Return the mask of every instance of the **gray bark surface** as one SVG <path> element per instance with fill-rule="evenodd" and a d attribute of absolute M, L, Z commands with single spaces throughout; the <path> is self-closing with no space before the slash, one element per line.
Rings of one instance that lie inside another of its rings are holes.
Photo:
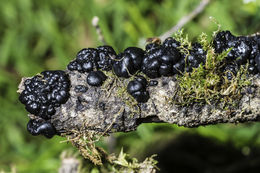
<path fill-rule="evenodd" d="M 56 114 L 52 117 L 51 121 L 58 132 L 68 134 L 73 133 L 74 130 L 79 131 L 90 131 L 107 133 L 120 132 L 126 132 L 135 130 L 141 123 L 164 122 L 186 127 L 195 127 L 203 125 L 207 125 L 221 123 L 236 123 L 254 121 L 258 121 L 260 118 L 260 99 L 259 95 L 260 91 L 260 78 L 257 74 L 253 77 L 251 86 L 244 89 L 241 94 L 243 95 L 237 107 L 227 110 L 222 110 L 218 104 L 211 105 L 207 104 L 202 105 L 196 104 L 186 107 L 180 107 L 168 101 L 173 99 L 178 87 L 178 83 L 174 77 L 164 77 L 158 78 L 158 86 L 150 86 L 146 89 L 150 92 L 150 99 L 145 103 L 140 103 L 136 106 L 132 107 L 125 103 L 124 98 L 119 96 L 117 87 L 112 87 L 116 79 L 110 78 L 110 81 L 106 88 L 89 86 L 86 81 L 87 74 L 76 72 L 67 71 L 70 77 L 71 82 L 70 97 L 68 101 L 60 107 L 56 109 Z M 76 93 L 74 90 L 76 85 L 84 85 L 88 87 L 88 90 L 84 93 Z M 125 79 L 123 82 L 127 83 L 129 79 Z"/>

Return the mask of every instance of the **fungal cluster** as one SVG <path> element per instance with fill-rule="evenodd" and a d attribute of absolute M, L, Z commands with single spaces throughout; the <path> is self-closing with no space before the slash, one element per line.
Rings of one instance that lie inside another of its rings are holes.
<path fill-rule="evenodd" d="M 76 72 L 86 74 L 85 85 L 78 85 L 74 88 L 76 93 L 87 92 L 89 87 L 100 87 L 107 78 L 105 72 L 110 71 L 118 77 L 124 79 L 128 78 L 127 91 L 138 103 L 144 103 L 148 101 L 150 96 L 147 88 L 158 85 L 157 78 L 164 76 L 169 77 L 176 75 L 182 75 L 185 73 L 191 73 L 194 69 L 205 66 L 207 58 L 207 52 L 201 44 L 197 42 L 190 45 L 185 45 L 171 37 L 162 42 L 159 41 L 147 43 L 145 50 L 135 47 L 128 47 L 122 53 L 117 54 L 111 46 L 100 46 L 96 48 L 87 48 L 80 50 L 77 54 L 75 59 L 68 64 L 66 71 L 47 71 L 28 79 L 23 83 L 24 89 L 21 93 L 19 99 L 25 106 L 26 110 L 37 117 L 39 119 L 31 119 L 28 124 L 28 131 L 34 135 L 42 134 L 47 137 L 51 137 L 56 133 L 54 128 L 51 123 L 50 119 L 60 105 L 66 103 L 70 96 L 69 94 L 70 86 L 69 73 Z M 228 31 L 222 31 L 217 33 L 211 45 L 214 49 L 215 53 L 218 54 L 230 50 L 225 58 L 221 69 L 226 76 L 228 80 L 232 80 L 242 65 L 247 66 L 249 74 L 255 74 L 260 72 L 260 36 L 253 36 L 247 37 L 241 36 L 237 37 L 233 35 Z"/>
<path fill-rule="evenodd" d="M 216 53 L 220 53 L 229 49 L 231 49 L 227 55 L 226 59 L 226 64 L 228 64 L 224 67 L 224 71 L 227 71 L 227 77 L 229 80 L 232 79 L 232 76 L 236 75 L 237 72 L 241 65 L 245 65 L 248 61 L 249 62 L 248 71 L 250 74 L 255 74 L 259 72 L 260 72 L 260 36 L 256 36 L 248 37 L 242 36 L 236 37 L 232 35 L 230 31 L 223 31 L 218 33 L 213 41 L 213 45 Z"/>
<path fill-rule="evenodd" d="M 69 99 L 70 81 L 68 75 L 64 71 L 58 70 L 56 71 L 45 71 L 40 74 L 35 76 L 31 78 L 26 79 L 23 84 L 24 85 L 24 89 L 21 93 L 19 97 L 20 102 L 24 104 L 27 111 L 32 114 L 38 117 L 42 121 L 34 120 L 30 120 L 27 126 L 28 131 L 32 134 L 35 135 L 43 134 L 47 137 L 52 137 L 55 133 L 55 128 L 51 125 L 50 120 L 52 115 L 54 115 L 56 111 L 55 108 L 60 106 L 60 105 L 65 103 Z M 48 133 L 45 132 L 48 131 Z"/>
<path fill-rule="evenodd" d="M 168 38 L 161 44 L 155 43 L 151 43 L 146 46 L 146 53 L 143 59 L 142 72 L 148 76 L 150 78 L 155 78 L 163 76 L 172 76 L 176 74 L 180 74 L 186 70 L 187 72 L 191 72 L 193 68 L 197 68 L 200 64 L 205 62 L 205 51 L 203 51 L 202 47 L 199 43 L 195 43 L 189 53 L 189 55 L 180 52 L 179 48 L 181 44 L 181 43 L 177 41 L 173 38 Z"/>

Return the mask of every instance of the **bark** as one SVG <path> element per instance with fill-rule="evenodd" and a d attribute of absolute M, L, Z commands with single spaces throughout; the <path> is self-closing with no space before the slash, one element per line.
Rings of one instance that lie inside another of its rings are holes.
<path fill-rule="evenodd" d="M 158 86 L 150 86 L 146 89 L 150 92 L 150 99 L 145 103 L 140 103 L 136 105 L 130 104 L 131 98 L 126 91 L 119 93 L 120 89 L 128 83 L 129 79 L 122 80 L 117 78 L 109 77 L 106 82 L 102 87 L 97 87 L 89 86 L 86 81 L 87 74 L 84 74 L 76 72 L 67 71 L 70 77 L 71 82 L 70 97 L 68 101 L 60 107 L 56 109 L 56 114 L 52 117 L 51 121 L 58 133 L 69 134 L 73 134 L 74 131 L 89 131 L 105 133 L 122 132 L 127 132 L 135 130 L 141 123 L 153 123 L 162 122 L 174 124 L 187 127 L 197 127 L 203 125 L 207 125 L 221 123 L 234 123 L 254 121 L 258 121 L 260 118 L 260 111 L 259 107 L 260 103 L 260 99 L 259 95 L 260 91 L 260 79 L 259 75 L 255 75 L 252 80 L 252 84 L 248 87 L 243 89 L 242 94 L 242 98 L 237 102 L 239 102 L 238 106 L 228 110 L 223 109 L 217 104 L 203 104 L 205 105 L 194 104 L 191 106 L 181 107 L 171 102 L 177 92 L 178 82 L 175 77 L 164 77 L 158 78 Z M 75 85 L 83 85 L 88 86 L 88 90 L 84 93 L 75 93 Z"/>

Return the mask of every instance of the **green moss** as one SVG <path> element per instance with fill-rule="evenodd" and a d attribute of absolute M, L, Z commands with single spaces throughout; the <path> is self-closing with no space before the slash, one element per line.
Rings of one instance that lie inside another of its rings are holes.
<path fill-rule="evenodd" d="M 192 45 L 190 41 L 189 40 L 188 35 L 185 35 L 184 37 L 183 30 L 179 30 L 179 31 L 175 33 L 173 37 L 176 38 L 174 39 L 181 43 L 180 47 L 179 48 L 181 53 L 188 54 L 189 54 L 189 49 L 193 48 L 192 47 Z"/>
<path fill-rule="evenodd" d="M 131 76 L 131 77 L 126 79 L 117 77 L 113 72 L 104 72 L 105 74 L 108 78 L 104 83 L 102 86 L 102 89 L 106 91 L 106 97 L 109 97 L 115 88 L 117 96 L 117 97 L 121 99 L 125 104 L 125 105 L 129 107 L 131 112 L 131 115 L 133 115 L 136 113 L 140 113 L 140 108 L 137 101 L 127 92 L 127 84 L 137 76 L 141 74 L 139 73 L 132 75 Z"/>
<path fill-rule="evenodd" d="M 207 52 L 205 65 L 201 64 L 198 68 L 194 68 L 191 73 L 185 72 L 181 75 L 177 76 L 179 87 L 179 91 L 174 99 L 174 103 L 182 106 L 186 106 L 191 105 L 195 103 L 205 104 L 209 104 L 220 103 L 225 107 L 235 106 L 241 97 L 241 90 L 246 86 L 250 85 L 250 80 L 248 77 L 247 66 L 241 66 L 236 76 L 233 76 L 232 80 L 227 80 L 225 73 L 222 69 L 226 64 L 225 58 L 229 52 L 232 48 L 229 49 L 220 54 L 216 54 L 212 46 L 211 47 L 212 43 L 208 41 L 208 37 L 206 34 L 202 33 L 198 40 L 203 47 L 203 49 Z M 177 36 L 178 40 L 186 43 L 179 48 L 187 55 L 190 54 L 187 47 L 192 44 L 189 42 L 187 37 L 182 37 L 182 31 Z"/>

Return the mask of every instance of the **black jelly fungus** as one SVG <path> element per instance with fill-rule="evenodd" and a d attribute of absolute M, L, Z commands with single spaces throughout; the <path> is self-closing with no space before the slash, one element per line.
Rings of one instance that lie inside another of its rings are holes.
<path fill-rule="evenodd" d="M 51 123 L 46 121 L 39 120 L 33 119 L 35 120 L 30 119 L 27 125 L 27 129 L 29 133 L 35 136 L 38 135 L 43 135 L 48 138 L 52 138 L 56 133 L 57 135 L 57 133 L 55 129 Z"/>
<path fill-rule="evenodd" d="M 103 102 L 101 102 L 98 104 L 100 109 L 103 111 L 105 111 L 106 107 L 106 104 Z"/>
<path fill-rule="evenodd" d="M 150 86 L 157 86 L 158 85 L 158 81 L 156 80 L 150 80 L 149 85 Z"/>
<path fill-rule="evenodd" d="M 256 66 L 259 72 L 260 72 L 260 53 L 256 55 L 255 60 Z"/>
<path fill-rule="evenodd" d="M 177 50 L 178 46 L 179 48 L 181 44 L 179 43 L 181 42 L 176 41 L 174 38 L 170 37 L 168 37 L 168 39 L 167 37 L 163 43 L 163 46 L 166 47 L 176 48 Z"/>
<path fill-rule="evenodd" d="M 55 108 L 53 107 L 57 107 L 61 105 L 59 104 L 63 104 L 68 100 L 69 96 L 70 85 L 70 81 L 67 74 L 63 71 L 45 71 L 38 75 L 26 80 L 24 84 L 24 88 L 25 88 L 22 92 L 19 97 L 19 100 L 24 104 L 27 111 L 34 115 L 39 116 L 45 119 L 49 119 L 54 113 L 55 115 Z"/>
<path fill-rule="evenodd" d="M 92 86 L 101 86 L 106 79 L 107 78 L 105 74 L 101 71 L 92 71 L 88 74 L 87 79 L 87 83 Z"/>
<path fill-rule="evenodd" d="M 78 52 L 78 53 L 75 60 L 69 63 L 67 67 L 69 71 L 70 70 L 73 71 L 75 70 L 81 72 L 81 73 L 88 72 L 95 70 L 103 70 L 108 71 L 112 69 L 112 59 L 116 56 L 116 52 L 114 50 L 111 46 L 103 45 L 105 46 L 99 46 L 97 49 L 93 48 L 85 48 Z"/>
<path fill-rule="evenodd" d="M 98 65 L 98 69 L 102 69 L 103 70 L 108 71 L 112 69 L 112 61 L 115 57 L 116 56 L 116 52 L 114 50 L 111 46 L 106 45 L 104 46 L 100 46 L 97 48 L 98 52 L 98 56 L 97 61 L 96 59 Z"/>
<path fill-rule="evenodd" d="M 76 85 L 74 89 L 75 92 L 78 93 L 85 93 L 88 89 L 88 87 L 83 85 Z"/>
<path fill-rule="evenodd" d="M 145 46 L 145 50 L 148 52 L 157 48 L 160 48 L 160 44 L 156 43 L 149 43 Z"/>
<path fill-rule="evenodd" d="M 143 103 L 148 101 L 149 97 L 149 93 L 150 92 L 146 91 L 147 83 L 146 79 L 142 77 L 141 78 L 140 76 L 136 78 L 128 83 L 127 90 L 128 93 L 134 97 L 137 101 L 138 102 Z"/>
<path fill-rule="evenodd" d="M 146 52 L 141 49 L 142 48 L 133 47 L 129 47 L 123 51 L 125 52 L 123 53 L 127 53 L 130 54 L 132 61 L 134 65 L 134 67 L 136 70 L 140 70 L 142 65 L 143 58 L 145 53 Z"/>
<path fill-rule="evenodd" d="M 129 53 L 119 53 L 116 58 L 113 62 L 113 70 L 115 74 L 119 77 L 122 77 L 127 78 L 134 74 L 137 70 L 134 65 L 133 59 Z"/>

